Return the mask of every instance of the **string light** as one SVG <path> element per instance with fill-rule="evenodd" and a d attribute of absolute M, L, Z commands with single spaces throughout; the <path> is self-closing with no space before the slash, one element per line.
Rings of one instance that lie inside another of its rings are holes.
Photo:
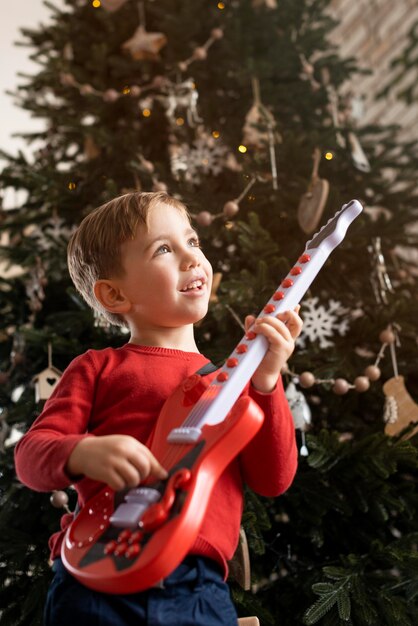
<path fill-rule="evenodd" d="M 146 108 L 142 110 L 142 115 L 145 117 L 150 117 L 151 115 L 151 110 L 147 108 Z"/>
<path fill-rule="evenodd" d="M 325 159 L 328 160 L 332 160 L 334 156 L 332 152 L 329 151 L 325 153 Z"/>
<path fill-rule="evenodd" d="M 247 152 L 247 147 L 244 145 L 242 144 L 238 146 L 238 151 L 243 154 Z"/>
<path fill-rule="evenodd" d="M 220 132 L 216 130 L 212 132 L 212 136 L 216 139 L 218 139 L 220 136 Z"/>
<path fill-rule="evenodd" d="M 73 190 L 76 189 L 76 183 L 72 182 L 69 182 L 68 184 L 68 188 L 69 190 Z"/>
<path fill-rule="evenodd" d="M 101 5 L 101 4 L 100 0 L 93 0 L 92 2 L 92 6 L 95 8 L 99 8 Z"/>
<path fill-rule="evenodd" d="M 180 117 L 179 116 L 176 120 L 176 125 L 179 126 L 183 126 L 185 122 L 184 118 Z"/>
<path fill-rule="evenodd" d="M 131 90 L 129 86 L 125 86 L 122 91 L 123 94 L 126 95 L 130 94 Z"/>
<path fill-rule="evenodd" d="M 225 8 L 225 4 L 222 2 L 218 2 L 217 7 L 219 8 L 217 9 L 223 10 Z"/>

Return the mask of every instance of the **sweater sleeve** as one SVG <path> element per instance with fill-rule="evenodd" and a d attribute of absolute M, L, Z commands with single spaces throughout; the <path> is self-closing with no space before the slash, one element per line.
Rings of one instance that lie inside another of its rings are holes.
<path fill-rule="evenodd" d="M 259 392 L 250 385 L 247 393 L 260 407 L 263 411 L 265 416 L 261 429 L 240 454 L 240 462 L 242 474 L 245 482 L 252 490 L 262 496 L 275 497 L 287 490 L 291 485 L 297 469 L 297 448 L 293 418 L 285 396 L 281 378 L 280 377 L 276 387 L 272 393 L 266 394 Z"/>
<path fill-rule="evenodd" d="M 20 481 L 32 489 L 38 491 L 47 491 L 64 488 L 74 482 L 74 478 L 68 475 L 65 468 L 68 458 L 76 444 L 87 435 L 87 429 L 95 394 L 96 370 L 90 353 L 86 352 L 72 361 L 64 373 L 52 395 L 46 403 L 42 412 L 27 432 L 15 447 L 15 463 L 17 475 Z"/>

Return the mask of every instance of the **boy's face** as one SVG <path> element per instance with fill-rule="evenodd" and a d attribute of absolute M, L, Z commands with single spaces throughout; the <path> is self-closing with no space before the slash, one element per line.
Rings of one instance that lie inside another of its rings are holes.
<path fill-rule="evenodd" d="M 148 216 L 148 228 L 142 225 L 138 227 L 135 239 L 123 243 L 121 247 L 121 256 L 124 275 L 116 279 L 121 290 L 132 305 L 129 313 L 137 326 L 143 328 L 173 328 L 197 322 L 204 317 L 207 311 L 212 282 L 212 268 L 199 246 L 199 239 L 187 218 L 178 208 L 162 203 L 152 208 Z"/>

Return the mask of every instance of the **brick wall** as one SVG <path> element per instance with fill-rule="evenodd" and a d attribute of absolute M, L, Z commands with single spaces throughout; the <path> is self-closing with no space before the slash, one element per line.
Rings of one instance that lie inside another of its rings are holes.
<path fill-rule="evenodd" d="M 395 75 L 389 64 L 403 49 L 407 41 L 407 34 L 411 27 L 418 19 L 418 0 L 332 0 L 330 7 L 331 14 L 340 21 L 333 34 L 332 40 L 338 47 L 342 57 L 355 56 L 360 67 L 372 70 L 372 75 L 356 75 L 351 85 L 345 87 L 354 94 L 359 114 L 358 125 L 376 122 L 384 124 L 399 123 L 402 127 L 402 137 L 407 138 L 418 138 L 418 101 L 408 105 L 398 100 L 392 91 L 384 100 L 375 100 L 376 94 L 389 83 L 391 76 Z M 409 83 L 413 80 L 418 81 L 418 69 L 416 68 L 397 85 L 397 89 Z"/>

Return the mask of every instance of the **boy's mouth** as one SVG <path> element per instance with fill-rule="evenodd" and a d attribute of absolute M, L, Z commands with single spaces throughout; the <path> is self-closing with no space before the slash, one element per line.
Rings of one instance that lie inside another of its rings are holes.
<path fill-rule="evenodd" d="M 205 283 L 204 279 L 198 278 L 185 285 L 186 286 L 179 290 L 183 292 L 191 291 L 196 289 L 201 290 Z"/>

